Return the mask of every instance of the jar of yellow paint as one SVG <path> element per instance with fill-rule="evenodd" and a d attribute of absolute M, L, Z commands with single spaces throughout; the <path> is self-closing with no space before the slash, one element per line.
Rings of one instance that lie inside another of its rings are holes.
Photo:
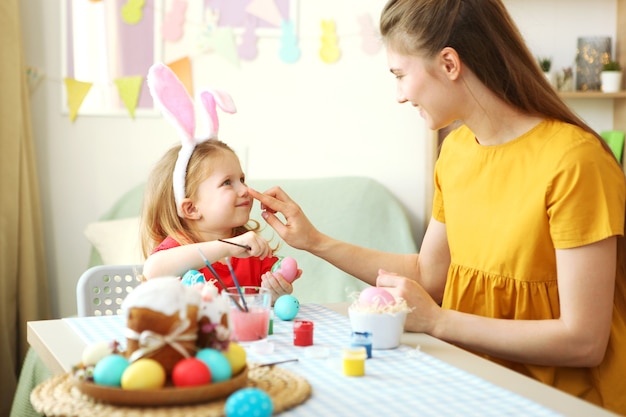
<path fill-rule="evenodd" d="M 363 376 L 365 373 L 365 362 L 367 355 L 366 348 L 362 346 L 353 346 L 355 347 L 344 348 L 342 356 L 343 358 L 343 371 L 344 375 L 349 376 Z"/>

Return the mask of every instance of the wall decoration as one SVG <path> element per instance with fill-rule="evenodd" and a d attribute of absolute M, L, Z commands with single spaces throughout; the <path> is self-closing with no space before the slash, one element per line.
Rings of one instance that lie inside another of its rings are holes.
<path fill-rule="evenodd" d="M 25 72 L 29 93 L 32 94 L 44 78 L 44 74 L 37 68 L 31 66 L 27 66 Z"/>
<path fill-rule="evenodd" d="M 127 3 L 122 6 L 120 15 L 123 21 L 129 24 L 135 24 L 141 21 L 143 17 L 143 8 L 145 5 L 145 0 L 128 0 Z"/>
<path fill-rule="evenodd" d="M 335 22 L 332 20 L 321 20 L 321 27 L 322 32 L 321 39 L 321 46 L 319 52 L 320 57 L 323 62 L 330 64 L 338 61 L 341 53 L 338 44 L 338 38 L 336 32 Z"/>
<path fill-rule="evenodd" d="M 151 64 L 162 59 L 161 36 L 155 35 L 159 28 L 160 14 L 156 12 L 162 5 L 161 0 L 113 0 L 98 2 L 88 2 L 84 0 L 64 0 L 62 4 L 62 61 L 64 66 L 62 77 L 79 81 L 91 83 L 92 87 L 80 105 L 81 114 L 116 115 L 128 114 L 128 108 L 120 94 L 114 80 L 146 74 Z M 146 88 L 139 88 L 136 109 L 137 113 L 155 113 L 152 100 Z M 67 103 L 71 101 L 69 95 L 73 93 L 65 89 L 62 104 L 65 111 L 73 111 L 67 109 Z M 130 15 L 134 16 L 131 24 L 127 21 Z"/>
<path fill-rule="evenodd" d="M 74 79 L 66 78 L 64 80 L 66 88 L 67 94 L 67 105 L 69 109 L 69 117 L 71 122 L 74 122 L 77 116 L 78 111 L 87 95 L 93 84 L 93 83 L 78 81 Z"/>
<path fill-rule="evenodd" d="M 139 93 L 143 80 L 143 76 L 133 76 L 131 77 L 125 77 L 114 80 L 116 86 L 120 97 L 128 110 L 131 118 L 135 119 L 135 110 L 137 105 Z"/>
<path fill-rule="evenodd" d="M 296 36 L 293 21 L 282 21 L 282 29 L 280 43 L 279 55 L 282 61 L 286 63 L 293 63 L 298 61 L 301 55 L 301 51 L 298 45 L 298 37 Z"/>
<path fill-rule="evenodd" d="M 362 14 L 357 17 L 360 29 L 360 34 L 362 38 L 362 48 L 363 52 L 369 55 L 375 55 L 381 50 L 382 46 L 382 41 L 381 41 L 376 28 L 373 23 L 371 15 L 367 14 Z"/>
<path fill-rule="evenodd" d="M 576 89 L 582 91 L 599 91 L 601 86 L 600 75 L 603 64 L 611 55 L 611 37 L 578 37 L 576 62 L 577 66 L 576 71 Z"/>
<path fill-rule="evenodd" d="M 162 29 L 161 31 L 163 40 L 170 42 L 177 42 L 182 38 L 184 30 L 185 19 L 185 15 L 188 5 L 187 0 L 174 0 L 169 11 L 165 12 Z"/>
<path fill-rule="evenodd" d="M 143 87 L 148 69 L 154 62 L 165 62 L 163 45 L 176 43 L 168 52 L 176 51 L 176 57 L 170 57 L 169 65 L 193 97 L 192 73 L 195 56 L 199 54 L 215 54 L 237 68 L 258 58 L 260 38 L 274 43 L 277 59 L 286 64 L 296 64 L 303 55 L 299 21 L 306 17 L 298 15 L 299 0 L 114 0 L 104 1 L 62 0 L 63 60 L 65 66 L 62 77 L 64 86 L 63 105 L 73 123 L 80 109 L 81 114 L 115 115 L 128 114 L 133 118 L 138 115 L 156 114 L 148 89 Z M 357 33 L 339 33 L 333 13 L 335 6 L 328 8 L 328 18 L 320 21 L 320 32 L 304 34 L 305 39 L 319 41 L 319 47 L 309 52 L 318 54 L 322 62 L 329 64 L 338 62 L 343 52 L 340 47 L 340 38 L 357 37 L 361 39 L 360 53 L 376 55 L 382 47 L 372 16 L 366 12 L 349 17 L 356 20 Z M 41 78 L 32 72 L 28 81 L 32 89 Z"/>
<path fill-rule="evenodd" d="M 182 82 L 190 96 L 194 97 L 194 92 L 192 74 L 192 70 L 191 59 L 187 56 L 166 64 L 176 75 L 178 79 Z"/>

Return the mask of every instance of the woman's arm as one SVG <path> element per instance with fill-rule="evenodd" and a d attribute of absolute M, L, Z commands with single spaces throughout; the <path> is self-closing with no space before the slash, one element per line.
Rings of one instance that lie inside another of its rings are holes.
<path fill-rule="evenodd" d="M 418 254 L 394 254 L 362 247 L 335 239 L 322 233 L 315 228 L 297 204 L 280 187 L 275 187 L 262 194 L 250 188 L 249 193 L 262 203 L 263 217 L 276 231 L 286 243 L 295 248 L 305 250 L 327 261 L 343 271 L 375 286 L 379 269 L 385 269 L 421 282 L 432 291 L 435 298 L 441 297 L 449 263 L 449 254 L 445 237 L 445 226 L 441 225 L 437 232 L 427 232 L 433 241 L 437 241 L 438 245 L 426 258 L 430 262 L 423 262 Z M 274 214 L 281 212 L 285 219 L 284 223 Z M 445 244 L 445 249 L 440 246 Z"/>
<path fill-rule="evenodd" d="M 461 312 L 441 309 L 417 283 L 396 276 L 382 274 L 379 278 L 379 283 L 393 286 L 407 298 L 407 302 L 416 309 L 409 315 L 406 326 L 408 330 L 428 333 L 436 337 L 478 352 L 505 359 L 538 365 L 584 367 L 596 366 L 603 360 L 608 341 L 612 316 L 616 266 L 616 236 L 578 248 L 556 250 L 559 294 L 561 314 L 559 318 L 548 320 L 510 320 L 487 318 Z"/>

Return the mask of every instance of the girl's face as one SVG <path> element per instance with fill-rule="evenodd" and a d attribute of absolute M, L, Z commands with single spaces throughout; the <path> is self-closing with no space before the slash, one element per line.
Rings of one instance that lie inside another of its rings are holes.
<path fill-rule="evenodd" d="M 245 183 L 245 177 L 237 157 L 232 152 L 224 152 L 210 159 L 211 173 L 199 186 L 195 203 L 197 209 L 202 216 L 197 222 L 197 226 L 200 232 L 223 237 L 230 237 L 233 228 L 241 226 L 248 222 L 253 200 L 248 193 L 248 188 Z"/>
<path fill-rule="evenodd" d="M 446 126 L 456 119 L 451 114 L 455 99 L 450 97 L 449 82 L 442 67 L 437 65 L 437 58 L 431 59 L 396 52 L 391 48 L 387 48 L 387 58 L 390 71 L 397 79 L 397 99 L 399 103 L 410 103 L 419 110 L 420 114 L 430 129 L 435 130 Z"/>

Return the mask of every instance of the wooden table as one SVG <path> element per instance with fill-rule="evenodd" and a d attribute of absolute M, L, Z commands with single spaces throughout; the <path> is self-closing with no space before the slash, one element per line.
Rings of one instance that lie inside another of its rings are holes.
<path fill-rule="evenodd" d="M 566 416 L 612 416 L 616 415 L 603 409 L 527 377 L 428 335 L 416 333 L 404 333 L 400 342 L 413 347 L 419 346 L 422 351 L 455 367 L 479 377 L 495 385 L 522 396 Z M 28 341 L 49 369 L 55 374 L 68 372 L 81 356 L 85 343 L 79 335 L 63 320 L 29 321 L 28 326 Z M 348 303 L 326 305 L 328 308 L 347 316 Z"/>

